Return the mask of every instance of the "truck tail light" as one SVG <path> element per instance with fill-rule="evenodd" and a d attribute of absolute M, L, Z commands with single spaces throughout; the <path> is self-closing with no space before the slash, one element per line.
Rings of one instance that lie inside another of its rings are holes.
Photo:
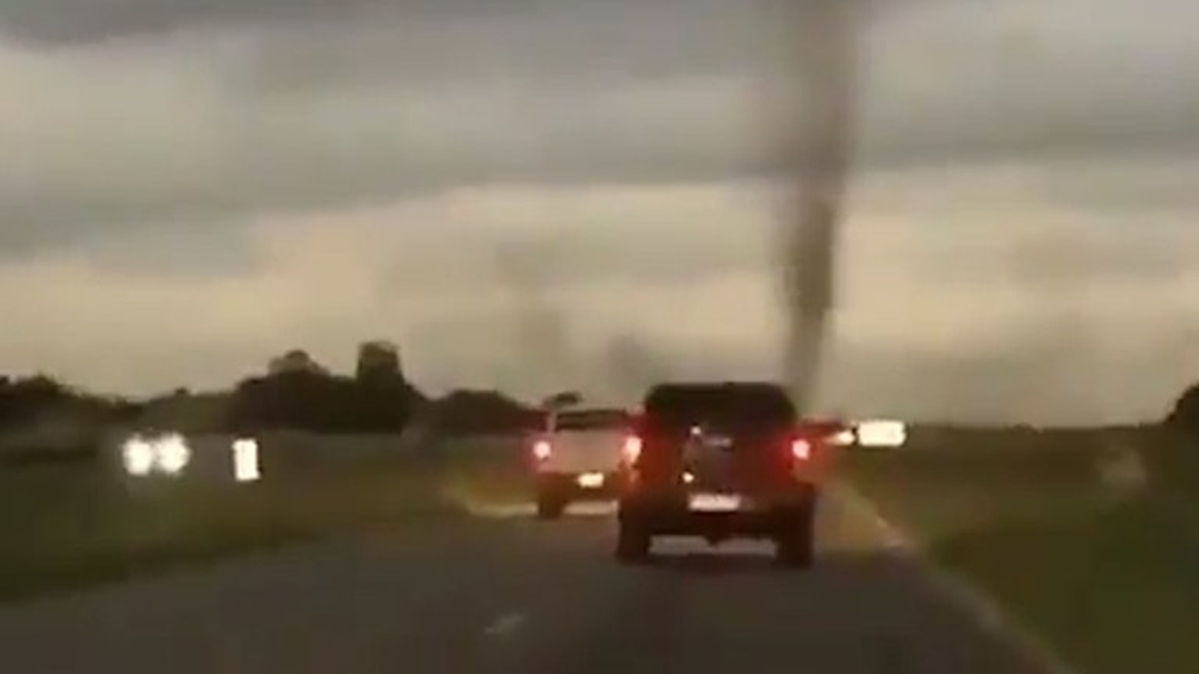
<path fill-rule="evenodd" d="M 634 434 L 626 437 L 623 443 L 621 450 L 622 457 L 626 463 L 631 464 L 635 463 L 641 454 L 643 442 L 640 436 Z"/>
<path fill-rule="evenodd" d="M 801 461 L 806 461 L 811 458 L 812 450 L 812 446 L 809 440 L 802 438 L 796 438 L 791 441 L 790 446 L 791 457 L 796 460 Z"/>

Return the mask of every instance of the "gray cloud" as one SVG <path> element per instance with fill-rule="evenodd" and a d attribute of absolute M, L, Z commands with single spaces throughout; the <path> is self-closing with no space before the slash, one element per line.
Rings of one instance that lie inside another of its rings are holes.
<path fill-rule="evenodd" d="M 0 272 L 10 287 L 55 287 L 51 299 L 5 298 L 29 336 L 8 335 L 2 356 L 18 366 L 50 360 L 66 374 L 122 387 L 197 382 L 219 385 L 290 346 L 305 346 L 339 368 L 363 335 L 395 335 L 421 383 L 552 389 L 572 364 L 550 372 L 532 351 L 549 343 L 597 383 L 629 388 L 658 369 L 682 376 L 769 376 L 779 365 L 766 343 L 772 308 L 741 280 L 755 273 L 765 288 L 770 219 L 756 199 L 720 189 L 788 174 L 799 151 L 784 125 L 806 105 L 781 59 L 788 27 L 739 3 L 722 0 L 326 2 L 28 0 L 0 5 L 0 223 Z M 868 414 L 1092 416 L 1110 401 L 1094 392 L 1110 390 L 1125 412 L 1155 414 L 1186 376 L 1178 356 L 1195 332 L 1170 317 L 1186 295 L 1170 277 L 1189 265 L 1199 151 L 1199 16 L 1193 3 L 1170 0 L 1033 0 L 884 2 L 864 38 L 862 102 L 847 258 L 848 289 L 830 394 Z M 1060 322 L 1022 324 L 1086 293 L 1092 282 L 1118 306 L 1155 327 L 1108 325 L 1118 348 L 1072 339 L 1099 325 L 1082 312 L 1061 311 Z M 518 294 L 507 308 L 501 289 L 514 280 L 496 265 L 497 244 L 516 237 L 525 242 L 549 308 Z M 170 315 L 183 306 L 194 320 L 138 330 L 146 315 Z M 80 351 L 74 330 L 95 347 Z"/>
<path fill-rule="evenodd" d="M 30 41 L 56 43 L 83 43 L 114 38 L 176 31 L 198 25 L 253 23 L 274 21 L 337 17 L 339 13 L 397 4 L 388 0 L 340 0 L 336 3 L 325 0 L 248 0 L 244 2 L 233 0 L 16 0 L 5 3 L 0 12 L 0 24 L 10 36 Z"/>
<path fill-rule="evenodd" d="M 420 254 L 405 254 L 383 270 L 383 292 L 396 294 L 423 293 L 458 289 L 484 281 L 510 288 L 518 286 L 524 294 L 568 288 L 579 282 L 593 284 L 633 279 L 648 285 L 683 285 L 741 271 L 764 269 L 771 260 L 765 230 L 749 225 L 737 227 L 691 222 L 647 223 L 639 219 L 635 222 L 607 222 L 600 226 L 590 226 L 585 222 L 565 222 L 553 231 L 522 239 L 502 232 L 494 235 L 482 232 L 470 242 L 452 246 L 449 237 L 417 237 Z M 498 254 L 517 247 L 520 253 L 518 266 Z M 522 278 L 514 278 L 514 268 L 522 272 Z"/>
<path fill-rule="evenodd" d="M 0 51 L 0 76 L 11 82 L 0 119 L 0 140 L 16 159 L 0 169 L 0 246 L 14 252 L 171 221 L 236 222 L 251 214 L 336 208 L 489 183 L 584 185 L 673 183 L 783 174 L 795 155 L 782 133 L 766 128 L 765 92 L 770 84 L 787 90 L 771 26 L 737 3 L 567 4 L 511 3 L 484 11 L 471 4 L 366 4 L 333 20 L 312 20 L 319 3 L 155 3 L 126 0 L 100 11 L 41 0 L 5 5 L 13 29 L 36 22 L 155 33 L 157 26 L 209 27 L 137 43 L 104 43 L 67 50 Z M 1110 0 L 1101 18 L 1088 3 L 1005 0 L 993 3 L 914 2 L 880 16 L 866 39 L 865 109 L 857 165 L 861 168 L 995 161 L 1018 157 L 1118 154 L 1138 150 L 1189 154 L 1199 141 L 1193 109 L 1199 109 L 1199 61 L 1182 15 L 1196 10 L 1171 0 Z M 1085 32 L 1077 27 L 1082 20 L 1098 22 Z M 1111 190 L 1094 198 L 1118 199 Z"/>
<path fill-rule="evenodd" d="M 817 412 L 939 421 L 1006 423 L 1018 420 L 1034 423 L 1071 424 L 1142 421 L 1161 418 L 1194 376 L 1178 367 L 1183 361 L 1181 344 L 1163 344 L 1148 357 L 1129 351 L 1115 354 L 1096 341 L 1060 338 L 1062 334 L 1085 335 L 1087 326 L 1065 316 L 1054 324 L 1007 335 L 1002 343 L 966 348 L 953 352 L 839 344 L 827 366 L 827 385 L 813 405 Z M 574 378 L 561 371 L 547 371 L 537 359 L 516 358 L 501 349 L 488 349 L 477 335 L 495 335 L 501 323 L 477 317 L 467 330 L 442 331 L 447 325 L 425 325 L 413 334 L 411 353 L 424 365 L 414 373 L 436 391 L 463 385 L 498 385 L 532 400 L 549 389 L 580 388 L 599 397 L 634 402 L 646 383 L 664 376 L 700 379 L 773 378 L 779 369 L 776 353 L 691 341 L 666 341 L 615 334 L 596 349 L 579 348 L 575 354 L 588 376 Z M 433 355 L 454 352 L 455 357 L 442 360 Z"/>
<path fill-rule="evenodd" d="M 1199 245 L 1184 229 L 1148 223 L 1143 213 L 1140 226 L 1133 222 L 1120 223 L 1090 222 L 1060 228 L 1048 223 L 1041 231 L 1032 231 L 1001 246 L 984 243 L 973 245 L 968 241 L 947 237 L 943 243 L 922 251 L 922 268 L 930 282 L 963 282 L 986 279 L 990 282 L 1006 282 L 1021 285 L 1046 297 L 1056 292 L 1075 298 L 1097 278 L 1127 284 L 1169 282 L 1195 266 L 1195 254 L 1190 246 Z"/>
<path fill-rule="evenodd" d="M 257 268 L 259 261 L 248 233 L 242 229 L 195 226 L 167 226 L 140 232 L 136 235 L 108 237 L 91 243 L 83 248 L 77 248 L 93 265 L 123 270 L 127 275 L 140 276 L 147 279 L 186 276 L 205 278 L 216 278 L 246 274 Z"/>
<path fill-rule="evenodd" d="M 577 1 L 545 2 L 538 0 L 116 0 L 16 0 L 0 8 L 0 25 L 13 37 L 53 44 L 80 44 L 122 37 L 143 37 L 198 28 L 212 29 L 322 23 L 332 27 L 364 15 L 385 16 L 453 30 L 452 22 L 466 20 L 471 22 L 512 21 L 544 27 L 562 20 L 583 21 L 602 30 L 624 18 L 654 16 L 676 20 L 685 30 L 687 18 L 697 11 L 707 14 L 736 11 L 744 14 L 746 5 L 717 0 L 692 0 L 684 3 L 677 0 L 612 0 L 601 4 Z M 636 26 L 627 26 L 624 34 L 638 32 Z"/>

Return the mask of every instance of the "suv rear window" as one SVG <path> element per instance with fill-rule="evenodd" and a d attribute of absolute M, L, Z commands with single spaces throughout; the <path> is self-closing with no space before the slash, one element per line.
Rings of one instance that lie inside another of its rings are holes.
<path fill-rule="evenodd" d="M 628 414 L 623 410 L 582 410 L 559 413 L 554 422 L 556 430 L 585 430 L 619 428 L 628 424 Z"/>
<path fill-rule="evenodd" d="M 717 383 L 719 384 L 660 385 L 651 390 L 644 400 L 643 408 L 648 421 L 661 428 L 677 429 L 698 424 L 733 429 L 752 427 L 774 427 L 792 425 L 797 421 L 797 411 L 783 387 L 769 383 Z"/>

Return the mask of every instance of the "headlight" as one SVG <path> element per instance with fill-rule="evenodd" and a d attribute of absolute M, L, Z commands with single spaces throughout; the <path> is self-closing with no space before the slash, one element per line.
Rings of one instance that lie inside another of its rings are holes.
<path fill-rule="evenodd" d="M 185 438 L 181 435 L 172 433 L 160 436 L 147 438 L 140 435 L 133 435 L 122 444 L 122 460 L 125 471 L 130 475 L 139 477 L 147 476 L 156 471 L 170 475 L 179 475 L 190 462 L 192 453 Z"/>
<path fill-rule="evenodd" d="M 189 463 L 191 456 L 191 451 L 184 438 L 176 433 L 159 438 L 155 446 L 156 452 L 156 464 L 159 470 L 168 474 L 175 475 L 180 473 Z"/>
<path fill-rule="evenodd" d="M 147 475 L 153 470 L 155 462 L 155 452 L 153 447 L 149 442 L 142 438 L 135 436 L 126 441 L 122 448 L 122 457 L 124 468 L 129 475 L 142 476 Z"/>

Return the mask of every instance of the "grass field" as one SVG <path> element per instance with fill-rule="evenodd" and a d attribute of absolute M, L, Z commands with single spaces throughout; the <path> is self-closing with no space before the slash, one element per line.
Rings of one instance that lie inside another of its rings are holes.
<path fill-rule="evenodd" d="M 1091 674 L 1193 672 L 1199 664 L 1199 573 L 1199 504 L 1189 471 L 1195 464 L 1155 433 L 1025 433 L 993 431 L 983 434 L 950 434 L 891 453 L 861 453 L 845 458 L 845 472 L 888 518 L 909 530 L 934 557 L 998 599 L 1015 618 L 1053 644 L 1066 659 Z M 1137 491 L 1121 491 L 1101 481 L 1097 463 L 1114 445 L 1137 450 L 1148 468 L 1148 486 Z"/>
<path fill-rule="evenodd" d="M 435 461 L 387 460 L 336 464 L 319 470 L 297 471 L 277 478 L 266 474 L 262 482 L 249 485 L 225 485 L 163 481 L 129 483 L 93 466 L 50 466 L 0 472 L 0 601 L 11 601 L 222 557 L 383 524 L 425 522 L 435 518 L 458 516 L 466 499 L 509 499 L 518 497 L 523 484 L 519 469 L 501 447 L 491 448 L 485 440 L 448 445 Z"/>

